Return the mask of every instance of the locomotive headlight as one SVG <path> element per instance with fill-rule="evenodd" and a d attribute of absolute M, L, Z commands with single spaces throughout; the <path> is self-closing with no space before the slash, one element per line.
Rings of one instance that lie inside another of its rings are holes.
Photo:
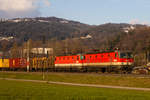
<path fill-rule="evenodd" d="M 114 59 L 114 62 L 117 62 L 117 59 Z"/>
<path fill-rule="evenodd" d="M 76 63 L 79 63 L 79 61 L 76 61 Z"/>

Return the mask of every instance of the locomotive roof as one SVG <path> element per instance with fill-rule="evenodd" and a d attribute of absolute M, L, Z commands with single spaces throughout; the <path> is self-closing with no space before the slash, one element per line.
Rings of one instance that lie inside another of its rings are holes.
<path fill-rule="evenodd" d="M 119 51 L 110 51 L 108 52 L 107 50 L 106 52 L 102 52 L 90 53 L 79 54 L 75 54 L 71 55 L 72 54 L 68 55 L 60 55 L 56 57 L 68 56 L 73 56 L 82 55 L 95 54 L 106 53 L 110 53 L 117 52 Z"/>
<path fill-rule="evenodd" d="M 114 50 L 110 50 L 112 51 L 108 51 L 96 52 L 91 52 L 85 53 L 73 54 L 63 55 L 59 55 L 56 57 L 69 56 L 73 56 L 82 55 L 95 54 L 108 53 L 118 52 L 123 53 L 131 53 L 131 51 L 126 51 Z"/>

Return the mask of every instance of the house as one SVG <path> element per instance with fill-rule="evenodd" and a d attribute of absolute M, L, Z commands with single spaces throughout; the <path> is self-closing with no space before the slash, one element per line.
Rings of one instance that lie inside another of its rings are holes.
<path fill-rule="evenodd" d="M 30 48 L 30 53 L 37 54 L 53 54 L 53 48 L 32 48 L 31 50 Z M 23 49 L 25 50 L 22 52 L 27 53 L 27 49 Z"/>

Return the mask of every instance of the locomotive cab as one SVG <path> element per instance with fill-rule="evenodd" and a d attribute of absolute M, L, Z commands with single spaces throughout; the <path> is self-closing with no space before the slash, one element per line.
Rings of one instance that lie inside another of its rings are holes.
<path fill-rule="evenodd" d="M 133 54 L 130 52 L 119 52 L 119 61 L 120 61 L 122 65 L 126 66 L 133 65 L 133 60 L 134 62 L 133 58 Z"/>

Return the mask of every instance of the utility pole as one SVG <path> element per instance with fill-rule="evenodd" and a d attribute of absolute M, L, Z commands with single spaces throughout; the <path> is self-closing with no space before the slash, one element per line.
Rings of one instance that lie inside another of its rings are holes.
<path fill-rule="evenodd" d="M 27 34 L 24 38 L 24 40 L 26 43 L 26 47 L 27 59 L 27 72 L 29 72 L 30 67 L 29 63 L 30 59 L 29 57 L 30 57 L 29 53 L 31 52 L 29 52 L 30 48 L 29 50 L 30 44 L 29 36 Z"/>
<path fill-rule="evenodd" d="M 28 39 L 27 44 L 27 72 L 29 72 L 30 67 L 29 63 L 30 59 L 30 51 L 29 53 L 30 47 L 29 49 L 30 45 L 30 41 Z"/>
<path fill-rule="evenodd" d="M 148 64 L 149 60 L 149 50 L 147 50 L 146 53 L 146 64 Z"/>
<path fill-rule="evenodd" d="M 44 35 L 42 40 L 43 46 L 43 59 L 42 72 L 42 77 L 44 81 L 45 78 L 45 72 L 44 74 L 45 68 L 45 37 Z"/>

